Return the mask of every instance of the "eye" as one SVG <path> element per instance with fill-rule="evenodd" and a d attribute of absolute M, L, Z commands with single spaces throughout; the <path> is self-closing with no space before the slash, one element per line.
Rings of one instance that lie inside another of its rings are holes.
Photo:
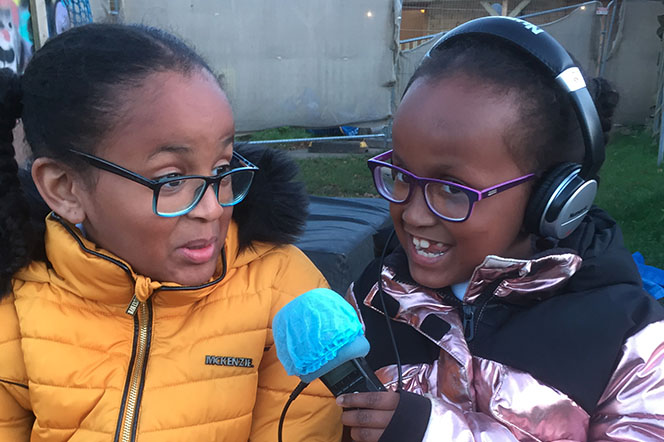
<path fill-rule="evenodd" d="M 218 166 L 213 169 L 213 176 L 217 176 L 225 173 L 231 170 L 231 168 L 230 164 L 224 164 L 219 166 Z"/>
<path fill-rule="evenodd" d="M 455 186 L 448 184 L 441 183 L 440 187 L 443 192 L 450 194 L 455 194 L 462 193 L 461 189 Z"/>
<path fill-rule="evenodd" d="M 159 177 L 154 180 L 158 181 L 162 181 L 168 180 L 167 182 L 163 184 L 162 189 L 174 191 L 177 190 L 183 186 L 186 180 L 170 180 L 172 178 L 176 178 L 182 175 L 178 173 L 171 173 L 166 175 Z"/>
<path fill-rule="evenodd" d="M 408 182 L 408 177 L 403 172 L 396 170 L 392 169 L 392 179 L 395 181 L 404 182 Z"/>

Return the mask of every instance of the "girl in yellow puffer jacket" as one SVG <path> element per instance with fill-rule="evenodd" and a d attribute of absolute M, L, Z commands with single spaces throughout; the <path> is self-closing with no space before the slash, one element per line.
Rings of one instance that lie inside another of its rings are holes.
<path fill-rule="evenodd" d="M 295 173 L 290 163 L 269 150 L 234 150 L 234 123 L 228 100 L 211 70 L 195 52 L 170 34 L 148 27 L 94 24 L 67 31 L 46 43 L 35 55 L 21 78 L 8 70 L 0 71 L 0 290 L 0 441 L 275 441 L 280 411 L 299 379 L 288 377 L 277 359 L 270 326 L 274 314 L 293 297 L 327 283 L 307 258 L 290 243 L 303 225 L 306 200 L 301 187 L 290 182 Z M 313 384 L 289 412 L 284 431 L 290 441 L 335 441 L 341 437 L 340 410 L 322 384 Z M 20 187 L 11 131 L 20 117 L 33 155 L 31 174 L 41 197 L 51 210 L 44 224 L 30 222 L 30 207 Z"/>

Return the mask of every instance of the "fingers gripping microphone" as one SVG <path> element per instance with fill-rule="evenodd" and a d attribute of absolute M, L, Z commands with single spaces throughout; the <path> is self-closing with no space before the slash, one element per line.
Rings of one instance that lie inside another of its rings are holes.
<path fill-rule="evenodd" d="M 362 327 L 352 306 L 336 293 L 328 289 L 314 289 L 296 298 L 283 307 L 275 316 L 273 323 L 273 331 L 277 353 L 279 359 L 289 375 L 297 375 L 303 382 L 308 383 L 319 377 L 335 397 L 345 393 L 356 392 L 385 391 L 385 388 L 364 359 L 369 350 L 369 344 L 364 336 Z"/>

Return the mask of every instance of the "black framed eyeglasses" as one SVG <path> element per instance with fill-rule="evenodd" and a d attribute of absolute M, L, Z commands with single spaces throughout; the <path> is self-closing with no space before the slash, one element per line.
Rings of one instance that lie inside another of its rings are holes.
<path fill-rule="evenodd" d="M 404 169 L 387 162 L 391 161 L 393 149 L 368 159 L 368 166 L 372 172 L 374 183 L 379 194 L 392 203 L 403 204 L 407 203 L 418 186 L 422 188 L 427 206 L 437 216 L 450 222 L 463 222 L 469 218 L 475 203 L 533 179 L 536 175 L 532 173 L 480 190 L 475 189 L 456 183 L 443 180 L 419 177 Z"/>
<path fill-rule="evenodd" d="M 70 152 L 78 156 L 94 167 L 114 174 L 133 181 L 149 188 L 153 191 L 152 211 L 157 215 L 164 217 L 175 217 L 187 214 L 197 206 L 209 186 L 212 186 L 218 202 L 222 207 L 233 206 L 242 201 L 249 191 L 254 174 L 258 170 L 256 166 L 236 152 L 233 152 L 230 164 L 225 166 L 222 172 L 213 176 L 190 175 L 166 177 L 155 180 L 149 179 L 109 161 L 91 154 L 69 148 Z"/>

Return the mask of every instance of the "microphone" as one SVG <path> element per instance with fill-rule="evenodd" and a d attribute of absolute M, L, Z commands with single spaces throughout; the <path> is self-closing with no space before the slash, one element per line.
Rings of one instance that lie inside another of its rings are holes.
<path fill-rule="evenodd" d="M 329 289 L 319 288 L 307 292 L 289 302 L 274 316 L 273 327 L 277 356 L 289 375 L 296 375 L 307 384 L 319 377 L 335 397 L 345 393 L 356 392 L 387 391 L 364 359 L 370 348 L 369 343 L 363 333 L 361 324 L 352 306 L 338 294 Z"/>

